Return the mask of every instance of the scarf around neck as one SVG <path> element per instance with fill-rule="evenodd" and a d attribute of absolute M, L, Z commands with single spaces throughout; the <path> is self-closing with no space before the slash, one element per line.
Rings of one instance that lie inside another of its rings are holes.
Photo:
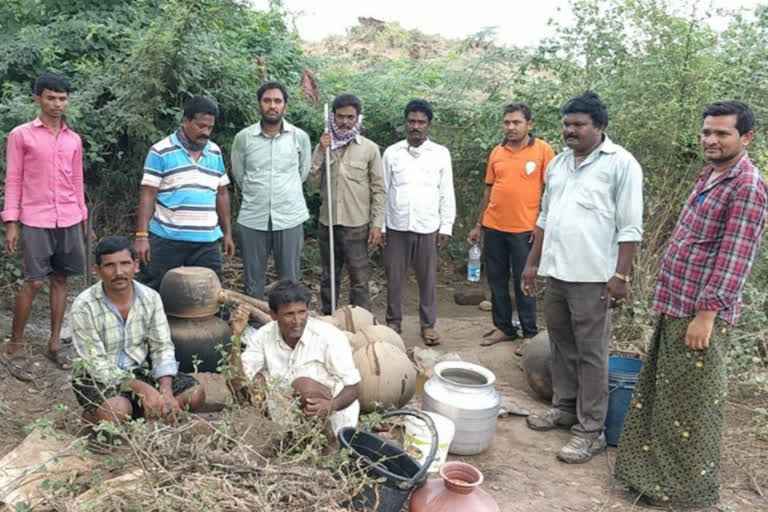
<path fill-rule="evenodd" d="M 360 132 L 364 117 L 362 115 L 358 115 L 358 119 L 354 127 L 344 132 L 341 131 L 336 124 L 334 113 L 329 113 L 327 130 L 331 136 L 331 149 L 334 150 L 344 146 L 354 139 Z"/>
<path fill-rule="evenodd" d="M 195 152 L 201 152 L 207 143 L 207 141 L 202 144 L 198 144 L 188 139 L 188 138 L 184 132 L 182 127 L 179 127 L 176 132 L 176 136 L 183 147 L 188 151 Z"/>

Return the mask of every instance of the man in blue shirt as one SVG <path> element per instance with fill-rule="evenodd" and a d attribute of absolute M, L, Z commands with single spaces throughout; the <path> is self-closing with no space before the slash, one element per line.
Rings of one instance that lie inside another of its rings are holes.
<path fill-rule="evenodd" d="M 223 238 L 224 256 L 230 258 L 235 249 L 231 233 L 229 183 L 220 148 L 209 139 L 218 113 L 216 105 L 206 97 L 196 95 L 186 102 L 181 126 L 172 134 L 152 146 L 145 161 L 137 218 L 137 229 L 134 246 L 140 263 L 144 265 L 144 283 L 157 290 L 166 271 L 179 266 L 203 266 L 214 270 L 221 280 L 221 253 L 218 241 Z"/>

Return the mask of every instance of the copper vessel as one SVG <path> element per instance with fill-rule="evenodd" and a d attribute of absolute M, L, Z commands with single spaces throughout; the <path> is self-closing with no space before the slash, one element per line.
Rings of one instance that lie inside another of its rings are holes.
<path fill-rule="evenodd" d="M 500 508 L 494 499 L 480 487 L 483 481 L 483 475 L 479 470 L 470 464 L 455 461 L 443 463 L 439 471 L 441 479 L 431 479 L 412 493 L 410 500 L 408 512 L 500 512 Z"/>

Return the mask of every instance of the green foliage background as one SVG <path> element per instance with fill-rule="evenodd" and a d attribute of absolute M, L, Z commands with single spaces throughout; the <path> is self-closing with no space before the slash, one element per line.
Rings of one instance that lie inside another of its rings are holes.
<path fill-rule="evenodd" d="M 219 104 L 221 114 L 213 137 L 227 153 L 235 132 L 259 118 L 255 91 L 266 78 L 281 80 L 289 86 L 289 120 L 308 131 L 314 142 L 322 129 L 322 107 L 313 107 L 299 89 L 300 74 L 307 67 L 313 70 L 325 102 L 340 92 L 353 91 L 363 99 L 366 118 L 365 133 L 383 148 L 403 137 L 402 108 L 414 96 L 432 101 L 436 114 L 431 137 L 452 151 L 459 213 L 449 254 L 459 258 L 465 254 L 463 238 L 477 216 L 487 155 L 500 138 L 501 106 L 510 101 L 525 101 L 533 108 L 537 134 L 561 149 L 559 108 L 568 98 L 589 88 L 598 92 L 610 107 L 609 135 L 636 155 L 645 171 L 646 239 L 636 264 L 633 305 L 618 320 L 617 338 L 633 340 L 646 339 L 652 316 L 647 306 L 663 248 L 682 202 L 703 163 L 697 137 L 703 105 L 720 98 L 738 98 L 752 104 L 759 121 L 757 137 L 749 153 L 762 169 L 768 169 L 767 123 L 768 110 L 768 7 L 725 14 L 731 22 L 725 32 L 717 33 L 708 24 L 709 13 L 692 1 L 682 10 L 663 0 L 573 0 L 576 23 L 566 27 L 553 20 L 548 37 L 535 48 L 506 48 L 495 45 L 491 31 L 457 42 L 442 43 L 392 24 L 355 27 L 343 42 L 307 52 L 290 26 L 291 17 L 276 0 L 271 11 L 253 11 L 237 0 L 6 0 L 0 4 L 0 152 L 4 152 L 7 132 L 37 114 L 30 97 L 32 80 L 42 71 L 51 70 L 71 76 L 73 87 L 67 121 L 84 137 L 88 202 L 98 218 L 99 233 L 132 231 L 143 159 L 150 145 L 177 128 L 184 99 L 195 94 L 207 94 Z M 765 357 L 767 251 L 763 249 L 747 286 L 739 368 L 748 368 Z M 7 285 L 19 277 L 17 261 L 1 256 L 0 275 Z M 306 190 L 310 206 L 317 210 L 317 192 Z"/>

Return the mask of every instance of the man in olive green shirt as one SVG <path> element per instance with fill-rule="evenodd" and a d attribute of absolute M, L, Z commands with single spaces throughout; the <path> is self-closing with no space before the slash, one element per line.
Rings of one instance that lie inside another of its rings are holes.
<path fill-rule="evenodd" d="M 267 82 L 258 89 L 257 94 L 262 117 L 260 122 L 243 129 L 234 138 L 231 154 L 233 177 L 242 191 L 241 207 L 237 222 L 244 268 L 246 294 L 263 299 L 268 256 L 273 253 L 279 279 L 298 280 L 300 258 L 303 247 L 303 223 L 309 216 L 303 193 L 302 183 L 309 173 L 311 145 L 307 134 L 283 119 L 287 101 L 285 86 L 277 82 Z"/>
<path fill-rule="evenodd" d="M 325 158 L 326 149 L 330 147 L 330 174 L 331 178 L 335 279 L 334 287 L 337 298 L 340 286 L 342 266 L 346 263 L 350 279 L 350 303 L 371 310 L 368 279 L 368 244 L 375 249 L 380 245 L 386 198 L 386 191 L 382 170 L 380 152 L 377 145 L 359 134 L 363 118 L 361 114 L 362 105 L 360 99 L 350 94 L 342 94 L 334 99 L 328 128 L 329 132 L 324 133 L 314 152 L 309 180 L 310 185 L 320 188 L 322 200 L 319 219 L 320 225 L 319 235 L 323 270 L 322 275 L 321 294 L 323 314 L 331 314 L 330 243 Z"/>

